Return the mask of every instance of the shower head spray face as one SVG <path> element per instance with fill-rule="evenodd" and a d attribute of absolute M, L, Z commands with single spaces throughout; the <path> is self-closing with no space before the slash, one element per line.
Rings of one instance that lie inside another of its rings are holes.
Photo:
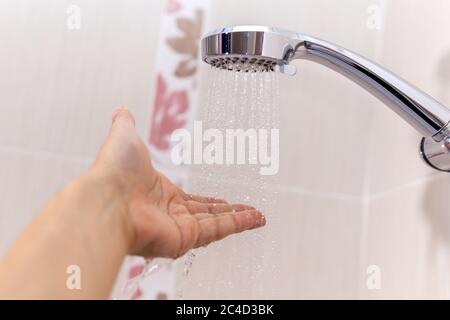
<path fill-rule="evenodd" d="M 277 61 L 266 58 L 260 57 L 250 57 L 242 56 L 233 55 L 225 57 L 216 57 L 211 59 L 207 61 L 211 66 L 222 69 L 239 72 L 266 72 L 275 71 L 275 67 L 277 66 Z"/>
<path fill-rule="evenodd" d="M 262 26 L 235 26 L 217 30 L 205 36 L 201 42 L 203 60 L 211 66 L 227 70 L 241 72 L 269 72 L 277 70 L 291 74 L 295 73 L 291 68 L 285 68 L 292 58 L 296 50 L 295 44 L 299 42 L 296 33 L 270 27 Z"/>

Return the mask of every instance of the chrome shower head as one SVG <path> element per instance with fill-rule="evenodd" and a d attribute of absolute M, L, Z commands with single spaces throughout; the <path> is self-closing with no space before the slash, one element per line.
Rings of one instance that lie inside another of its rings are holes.
<path fill-rule="evenodd" d="M 417 88 L 375 63 L 359 55 L 341 47 L 319 39 L 299 33 L 266 26 L 243 25 L 222 28 L 208 34 L 201 40 L 202 58 L 205 62 L 215 67 L 232 71 L 245 72 L 262 72 L 278 70 L 282 73 L 292 75 L 296 73 L 296 67 L 289 63 L 295 59 L 303 59 L 316 62 L 326 66 L 345 76 L 361 86 L 377 97 L 425 137 L 421 144 L 421 155 L 427 164 L 438 170 L 450 172 L 450 111 L 444 106 Z"/>
<path fill-rule="evenodd" d="M 292 58 L 296 50 L 294 46 L 298 41 L 295 33 L 275 28 L 264 26 L 236 26 L 232 27 L 228 27 L 214 31 L 204 37 L 201 43 L 203 60 L 214 67 L 241 72 L 268 72 L 277 70 L 284 71 L 284 66 L 288 64 Z"/>

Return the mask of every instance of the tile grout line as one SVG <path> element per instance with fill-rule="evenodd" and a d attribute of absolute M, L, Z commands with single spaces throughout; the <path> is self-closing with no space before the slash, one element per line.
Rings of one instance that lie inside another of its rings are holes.
<path fill-rule="evenodd" d="M 302 195 L 339 201 L 344 201 L 356 203 L 360 203 L 364 199 L 360 196 L 341 193 L 337 193 L 329 192 L 318 190 L 315 191 L 300 187 L 284 185 L 277 184 L 267 185 L 267 190 L 278 191 L 284 191 L 296 193 Z M 236 184 L 244 186 L 246 185 L 250 185 L 250 183 L 244 183 L 240 180 L 227 178 L 229 179 L 222 179 L 220 182 L 230 184 Z M 203 180 L 208 180 L 207 178 L 203 178 L 197 176 L 196 179 Z M 192 172 L 187 174 L 195 177 L 196 173 L 192 173 Z"/>
<path fill-rule="evenodd" d="M 308 190 L 307 188 L 277 184 L 268 186 L 267 189 L 272 190 L 285 191 L 297 193 L 302 195 L 320 198 L 366 204 L 392 194 L 418 185 L 427 181 L 443 178 L 443 174 L 437 173 L 433 173 L 431 174 L 417 179 L 394 187 L 384 191 L 373 194 L 367 193 L 367 186 L 362 187 L 364 191 L 362 196 L 318 190 Z M 4 145 L 0 145 L 0 152 L 7 153 L 12 153 L 38 157 L 42 158 L 65 159 L 81 163 L 88 164 L 92 163 L 93 158 L 48 151 L 18 147 Z M 242 181 L 235 179 L 227 179 L 222 182 L 236 184 L 243 184 Z M 370 177 L 365 179 L 366 182 Z"/>
<path fill-rule="evenodd" d="M 408 182 L 391 188 L 387 190 L 379 192 L 376 193 L 368 196 L 370 202 L 371 202 L 390 195 L 404 190 L 409 188 L 414 187 L 426 182 L 431 181 L 437 180 L 442 178 L 446 176 L 442 173 L 436 172 Z"/>
<path fill-rule="evenodd" d="M 18 147 L 12 146 L 0 145 L 0 152 L 7 153 L 17 154 L 36 157 L 42 158 L 53 159 L 69 160 L 74 161 L 79 163 L 88 164 L 92 163 L 93 159 L 88 157 L 79 156 L 61 153 L 62 152 L 54 152 L 28 148 Z"/>
<path fill-rule="evenodd" d="M 342 193 L 319 190 L 313 190 L 302 187 L 276 184 L 267 186 L 267 190 L 282 191 L 297 193 L 301 195 L 309 196 L 318 198 L 329 199 L 339 201 L 344 201 L 354 203 L 369 204 L 373 201 L 397 192 L 420 184 L 425 182 L 443 177 L 443 175 L 438 173 L 433 173 L 433 174 L 393 187 L 385 191 L 370 195 L 370 190 L 367 190 L 368 186 L 364 186 L 362 190 L 365 190 L 361 196 Z M 231 184 L 236 184 L 245 186 L 249 184 L 236 179 L 222 179 L 221 182 Z M 197 179 L 206 180 L 205 178 L 197 177 Z M 370 178 L 369 177 L 364 179 L 369 182 Z M 192 176 L 196 173 L 187 173 Z"/>
<path fill-rule="evenodd" d="M 362 211 L 360 242 L 359 255 L 359 269 L 361 274 L 358 278 L 357 299 L 364 299 L 365 297 L 364 283 L 367 276 L 365 271 L 367 270 L 368 258 L 369 231 L 370 211 L 372 199 L 371 194 L 372 173 L 371 169 L 372 163 L 371 147 L 367 148 L 363 188 Z M 380 32 L 376 42 L 375 54 L 381 61 L 384 49 L 384 32 Z M 380 4 L 382 8 L 382 26 L 381 31 L 384 31 L 386 26 L 387 6 L 387 1 L 381 0 Z M 369 141 L 372 142 L 374 138 L 373 123 L 373 116 L 371 119 L 371 127 Z M 368 144 L 370 147 L 371 143 Z"/>
<path fill-rule="evenodd" d="M 272 190 L 285 191 L 296 193 L 303 195 L 308 196 L 319 198 L 329 199 L 339 201 L 343 201 L 355 203 L 361 203 L 363 200 L 363 198 L 359 196 L 341 193 L 325 192 L 319 190 L 315 191 L 300 187 L 287 186 L 279 185 L 268 186 L 268 190 Z"/>

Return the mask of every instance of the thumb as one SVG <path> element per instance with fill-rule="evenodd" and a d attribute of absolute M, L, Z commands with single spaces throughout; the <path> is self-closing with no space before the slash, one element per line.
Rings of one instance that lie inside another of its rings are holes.
<path fill-rule="evenodd" d="M 137 133 L 135 129 L 135 121 L 131 112 L 125 107 L 122 106 L 115 109 L 112 114 L 112 124 L 109 130 L 109 132 L 97 155 L 96 164 L 103 160 L 110 161 L 115 161 L 120 158 L 123 153 L 123 150 L 126 150 L 132 141 L 137 138 Z"/>
<path fill-rule="evenodd" d="M 112 124 L 109 130 L 109 133 L 106 139 L 105 143 L 107 144 L 120 141 L 127 141 L 132 138 L 136 135 L 135 122 L 134 118 L 131 112 L 124 106 L 120 106 L 115 109 L 112 114 Z"/>
<path fill-rule="evenodd" d="M 135 127 L 135 120 L 132 114 L 126 107 L 122 106 L 120 106 L 115 109 L 112 114 L 112 128 L 134 127 Z"/>

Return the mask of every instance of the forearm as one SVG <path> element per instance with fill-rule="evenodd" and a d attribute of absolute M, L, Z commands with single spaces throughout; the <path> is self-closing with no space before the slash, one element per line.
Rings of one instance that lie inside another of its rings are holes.
<path fill-rule="evenodd" d="M 0 298 L 98 298 L 107 298 L 123 258 L 129 252 L 148 257 L 179 257 L 189 250 L 224 238 L 229 235 L 266 225 L 264 215 L 253 207 L 242 204 L 232 205 L 221 199 L 187 194 L 152 167 L 149 151 L 135 129 L 133 115 L 123 106 L 114 112 L 111 127 L 106 140 L 98 154 L 94 166 L 89 172 L 66 187 L 56 195 L 24 234 L 19 239 L 0 264 Z M 69 266 L 79 267 L 81 274 L 81 290 L 67 288 L 67 279 L 73 276 L 66 273 Z"/>
<path fill-rule="evenodd" d="M 0 298 L 87 298 L 107 298 L 121 263 L 129 248 L 133 235 L 131 224 L 128 220 L 126 204 L 122 201 L 120 192 L 110 175 L 91 170 L 87 174 L 68 185 L 53 198 L 44 210 L 16 243 L 0 264 Z M 66 282 L 69 275 L 65 272 L 69 265 L 79 266 L 81 273 L 81 289 L 67 289 Z"/>

